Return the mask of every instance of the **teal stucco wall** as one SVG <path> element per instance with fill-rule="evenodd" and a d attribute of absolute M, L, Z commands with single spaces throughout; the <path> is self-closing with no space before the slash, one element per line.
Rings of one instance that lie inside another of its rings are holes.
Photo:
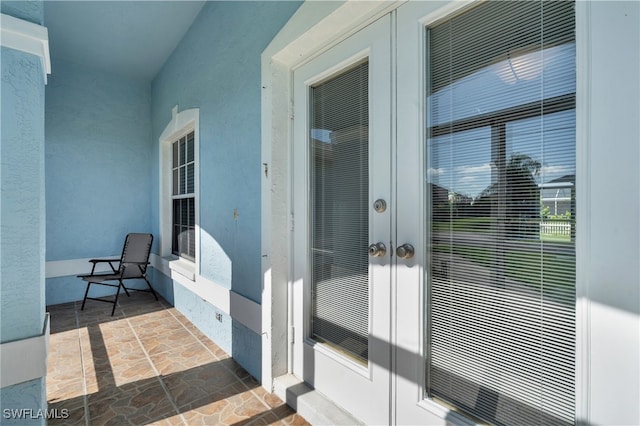
<path fill-rule="evenodd" d="M 0 53 L 1 70 L 0 199 L 0 344 L 42 335 L 45 318 L 45 294 L 44 290 L 45 256 L 44 133 L 44 105 L 45 95 L 43 71 L 39 57 L 3 47 Z M 5 387 L 0 390 L 0 412 L 3 416 L 0 422 L 4 424 L 44 424 L 44 419 L 24 419 L 5 417 L 5 410 L 18 409 L 38 411 L 46 408 L 45 379 L 41 378 Z M 42 23 L 42 2 L 2 2 L 2 12 L 38 24 Z"/>
<path fill-rule="evenodd" d="M 55 261 L 120 255 L 125 235 L 130 232 L 150 232 L 150 184 L 151 140 L 150 131 L 150 90 L 148 82 L 111 74 L 53 58 L 55 69 L 46 88 L 46 172 L 47 228 L 46 261 Z M 47 304 L 51 305 L 82 299 L 85 286 L 75 276 L 47 278 Z M 91 290 L 95 296 L 114 293 L 109 288 Z"/>
<path fill-rule="evenodd" d="M 190 29 L 151 84 L 154 172 L 153 198 L 158 200 L 158 138 L 171 119 L 171 110 L 177 104 L 180 111 L 192 108 L 200 109 L 200 230 L 201 254 L 200 272 L 203 277 L 258 303 L 261 299 L 261 115 L 261 53 L 299 6 L 300 2 L 253 2 L 234 1 L 207 3 Z M 259 378 L 261 373 L 261 337 L 225 315 L 221 324 L 212 323 L 211 313 L 216 309 L 202 299 L 189 297 L 176 290 L 176 307 L 225 349 L 231 349 L 232 355 L 253 375 Z M 154 233 L 159 230 L 159 213 L 155 203 L 152 216 Z"/>

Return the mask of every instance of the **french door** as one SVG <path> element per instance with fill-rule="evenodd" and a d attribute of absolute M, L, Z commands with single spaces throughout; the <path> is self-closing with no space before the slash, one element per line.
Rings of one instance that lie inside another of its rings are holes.
<path fill-rule="evenodd" d="M 575 59 L 573 4 L 569 2 L 409 2 L 294 70 L 293 301 L 295 312 L 294 373 L 367 424 L 433 424 L 479 422 L 502 424 L 546 423 L 570 424 L 575 422 Z"/>

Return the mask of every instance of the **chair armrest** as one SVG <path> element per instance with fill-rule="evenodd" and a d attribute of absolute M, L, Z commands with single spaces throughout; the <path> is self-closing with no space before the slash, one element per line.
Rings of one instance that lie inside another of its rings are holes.
<path fill-rule="evenodd" d="M 96 264 L 96 263 L 107 262 L 109 263 L 114 262 L 119 262 L 120 260 L 120 258 L 111 258 L 109 259 L 90 259 L 89 262 Z"/>
<path fill-rule="evenodd" d="M 90 259 L 89 262 L 92 263 L 92 269 L 90 275 L 93 275 L 95 271 L 96 265 L 99 263 L 109 263 L 109 265 L 114 273 L 117 273 L 117 269 L 114 267 L 113 262 L 120 262 L 120 258 L 106 258 L 104 259 Z"/>

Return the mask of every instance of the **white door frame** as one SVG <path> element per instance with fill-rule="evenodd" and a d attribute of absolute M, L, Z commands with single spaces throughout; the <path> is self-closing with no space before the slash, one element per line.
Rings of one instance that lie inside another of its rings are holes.
<path fill-rule="evenodd" d="M 292 101 L 293 97 L 292 74 L 294 69 L 398 7 L 406 1 L 347 2 L 304 2 L 262 54 L 262 221 L 262 239 L 261 243 L 263 288 L 262 300 L 262 385 L 269 390 L 273 390 L 273 381 L 276 377 L 293 372 L 291 345 L 293 334 L 291 294 L 293 285 L 292 244 L 293 213 L 292 190 L 292 156 L 293 118 Z"/>
<path fill-rule="evenodd" d="M 262 249 L 263 292 L 262 297 L 262 386 L 272 391 L 275 377 L 293 372 L 291 346 L 293 336 L 292 323 L 293 314 L 290 299 L 293 273 L 291 264 L 293 219 L 292 210 L 292 167 L 291 148 L 293 128 L 292 88 L 292 70 L 380 17 L 402 5 L 406 1 L 388 2 L 304 2 L 294 15 L 262 54 Z M 577 145 L 577 178 L 586 183 L 578 189 L 578 209 L 588 215 L 590 185 L 588 179 L 590 132 L 589 123 L 590 105 L 586 102 L 590 93 L 589 54 L 591 47 L 589 32 L 591 19 L 589 2 L 576 2 L 577 60 L 577 137 L 586 143 Z M 577 286 L 576 327 L 577 343 L 576 388 L 577 418 L 586 423 L 590 417 L 589 403 L 591 370 L 589 366 L 590 308 L 588 293 L 587 260 L 591 251 L 586 238 L 590 232 L 586 227 L 588 217 L 582 216 L 585 220 L 578 224 L 578 233 L 584 235 L 577 243 Z M 455 6 L 446 1 L 441 3 L 446 11 Z"/>

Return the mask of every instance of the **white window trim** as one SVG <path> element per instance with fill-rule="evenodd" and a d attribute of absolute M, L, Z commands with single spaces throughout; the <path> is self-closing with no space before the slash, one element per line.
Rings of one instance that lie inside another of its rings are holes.
<path fill-rule="evenodd" d="M 177 104 L 172 110 L 172 118 L 163 131 L 159 139 L 159 181 L 160 185 L 159 192 L 159 255 L 168 261 L 170 269 L 184 276 L 193 282 L 199 274 L 200 256 L 200 224 L 199 201 L 200 197 L 199 166 L 199 109 L 195 108 L 178 112 Z M 172 143 L 192 131 L 194 132 L 194 170 L 195 224 L 195 262 L 172 255 Z"/>

